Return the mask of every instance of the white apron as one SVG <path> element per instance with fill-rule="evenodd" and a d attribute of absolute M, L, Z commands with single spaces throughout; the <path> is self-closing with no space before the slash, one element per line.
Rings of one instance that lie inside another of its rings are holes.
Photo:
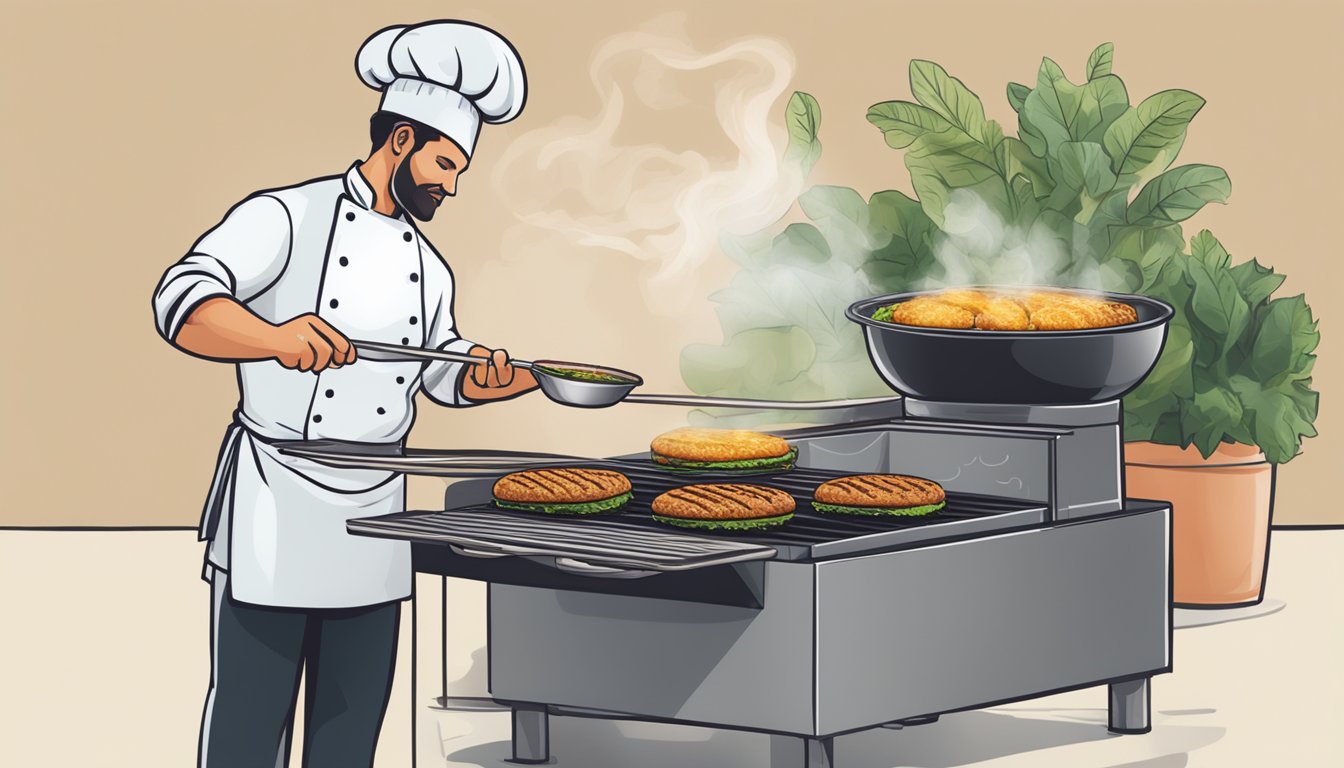
<path fill-rule="evenodd" d="M 208 541 L 206 578 L 214 567 L 228 572 L 231 597 L 242 602 L 275 606 L 313 608 L 353 607 L 407 598 L 411 590 L 410 547 L 404 542 L 349 535 L 346 520 L 403 511 L 404 479 L 396 472 L 332 468 L 281 454 L 272 444 L 277 440 L 332 439 L 396 446 L 414 419 L 413 395 L 422 382 L 433 398 L 451 405 L 468 405 L 456 393 L 461 366 L 423 369 L 421 364 L 359 360 L 355 364 L 315 374 L 284 369 L 275 360 L 239 363 L 241 402 L 223 445 L 202 520 L 201 538 Z M 349 338 L 465 351 L 473 344 L 457 337 L 451 321 L 451 275 L 408 222 L 369 211 L 372 194 L 354 167 L 346 176 L 264 193 L 277 213 L 288 218 L 292 238 L 276 257 L 279 268 L 224 263 L 228 282 L 246 283 L 252 271 L 263 289 L 243 303 L 269 322 L 280 322 L 313 311 Z M 264 204 L 244 202 L 198 244 L 181 274 L 202 271 L 202 253 L 250 252 L 225 237 L 250 237 L 270 229 Z M 160 327 L 172 338 L 172 309 L 161 311 Z M 197 286 L 177 291 L 183 295 L 204 290 Z M 236 217 L 241 225 L 230 229 L 229 220 Z"/>

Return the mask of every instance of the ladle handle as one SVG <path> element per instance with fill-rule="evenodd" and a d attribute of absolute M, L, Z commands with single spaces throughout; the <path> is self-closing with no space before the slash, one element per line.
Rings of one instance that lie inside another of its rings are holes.
<path fill-rule="evenodd" d="M 879 404 L 900 402 L 900 397 L 889 397 L 812 401 L 781 401 L 689 395 L 647 394 L 632 393 L 624 398 L 623 402 L 627 403 L 697 407 L 745 408 L 760 410 L 796 410 L 801 411 L 859 407 Z"/>
<path fill-rule="evenodd" d="M 435 362 L 439 361 L 473 363 L 477 364 L 489 362 L 489 358 L 485 358 L 462 353 L 458 353 L 441 350 L 407 346 L 360 340 L 351 340 L 360 355 L 367 353 L 370 360 L 391 361 Z M 511 358 L 510 363 L 517 368 L 528 370 L 532 369 L 534 363 Z"/>

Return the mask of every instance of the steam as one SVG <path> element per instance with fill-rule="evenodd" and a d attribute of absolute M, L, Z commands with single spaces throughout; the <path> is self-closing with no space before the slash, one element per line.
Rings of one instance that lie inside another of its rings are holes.
<path fill-rule="evenodd" d="M 933 245 L 939 268 L 919 287 L 926 288 L 960 285 L 1057 285 L 1101 291 L 1112 276 L 1103 273 L 1096 254 L 1090 252 L 1084 227 L 1075 224 L 1072 238 L 1063 238 L 1044 224 L 1039 217 L 1027 228 L 1008 224 L 979 196 L 967 189 L 952 190 L 944 215 L 943 236 Z"/>
<path fill-rule="evenodd" d="M 679 31 L 654 31 L 669 25 L 660 23 L 610 39 L 596 52 L 589 71 L 599 104 L 595 115 L 570 115 L 513 140 L 501 159 L 494 179 L 500 193 L 532 235 L 558 237 L 572 245 L 618 252 L 646 263 L 644 294 L 660 297 L 647 303 L 655 311 L 675 312 L 682 303 L 675 298 L 696 298 L 695 272 L 716 251 L 722 234 L 745 234 L 773 224 L 787 212 L 803 186 L 799 173 L 783 162 L 784 128 L 770 117 L 793 75 L 793 54 L 779 42 L 764 38 L 747 38 L 708 52 L 693 48 Z M 714 90 L 713 112 L 697 108 L 709 99 L 681 95 L 697 83 Z M 687 137 L 719 136 L 718 146 L 667 146 Z M 653 124 L 649 142 L 631 137 Z"/>

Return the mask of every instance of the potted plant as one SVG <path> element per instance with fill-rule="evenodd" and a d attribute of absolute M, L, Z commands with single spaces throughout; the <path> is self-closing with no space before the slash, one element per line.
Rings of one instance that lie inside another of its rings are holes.
<path fill-rule="evenodd" d="M 1125 401 L 1129 494 L 1176 501 L 1176 601 L 1222 605 L 1259 600 L 1274 467 L 1292 458 L 1304 436 L 1313 435 L 1317 401 L 1309 376 L 1317 334 L 1303 297 L 1271 298 L 1284 278 L 1252 260 L 1234 265 L 1223 246 L 1207 231 L 1186 242 L 1181 225 L 1207 204 L 1227 202 L 1232 184 L 1223 169 L 1203 163 L 1171 167 L 1204 100 L 1182 89 L 1163 90 L 1132 105 L 1124 82 L 1112 72 L 1113 45 L 1099 45 L 1087 60 L 1083 83 L 1072 83 L 1055 61 L 1043 58 L 1034 87 L 1009 82 L 1006 98 L 1018 116 L 1018 137 L 986 117 L 979 97 L 935 62 L 915 60 L 909 65 L 912 100 L 873 104 L 866 117 L 903 156 L 917 197 L 889 189 L 866 198 L 848 187 L 816 185 L 798 197 L 801 221 L 722 241 L 725 252 L 743 267 L 727 287 L 715 294 L 724 342 L 691 345 L 682 352 L 682 376 L 692 391 L 712 395 L 804 399 L 872 396 L 887 391 L 869 365 L 860 331 L 842 315 L 846 305 L 865 296 L 953 284 L 1050 283 L 1150 295 L 1169 301 L 1177 310 L 1164 353 L 1147 381 Z M 806 174 L 821 156 L 819 104 L 800 91 L 787 103 L 788 159 Z M 692 421 L 724 424 L 776 420 L 785 414 L 733 415 L 709 411 L 693 413 Z M 1232 511 L 1222 501 L 1255 500 L 1255 513 Z M 1207 472 L 1171 465 L 1195 457 Z M 1226 553 L 1234 551 L 1244 558 L 1234 566 Z"/>
<path fill-rule="evenodd" d="M 1277 466 L 1294 458 L 1304 437 L 1313 436 L 1319 397 L 1310 384 L 1319 336 L 1317 324 L 1303 296 L 1272 297 L 1285 278 L 1251 260 L 1234 265 L 1224 247 L 1206 229 L 1190 241 L 1190 253 L 1175 256 L 1164 267 L 1151 292 L 1177 307 L 1161 359 L 1144 383 L 1125 399 L 1126 482 L 1129 495 L 1170 500 L 1174 506 L 1174 601 L 1185 607 L 1229 607 L 1259 603 L 1263 595 Z"/>

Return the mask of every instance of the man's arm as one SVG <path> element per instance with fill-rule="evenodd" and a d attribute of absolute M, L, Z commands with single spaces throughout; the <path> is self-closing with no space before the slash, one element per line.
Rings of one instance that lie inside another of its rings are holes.
<path fill-rule="evenodd" d="M 276 326 L 257 316 L 233 298 L 220 296 L 204 301 L 189 315 L 172 341 L 177 346 L 194 355 L 213 360 L 230 362 L 275 359 L 286 368 L 316 372 L 354 362 L 357 356 L 354 347 L 345 337 L 316 315 L 306 314 Z"/>

